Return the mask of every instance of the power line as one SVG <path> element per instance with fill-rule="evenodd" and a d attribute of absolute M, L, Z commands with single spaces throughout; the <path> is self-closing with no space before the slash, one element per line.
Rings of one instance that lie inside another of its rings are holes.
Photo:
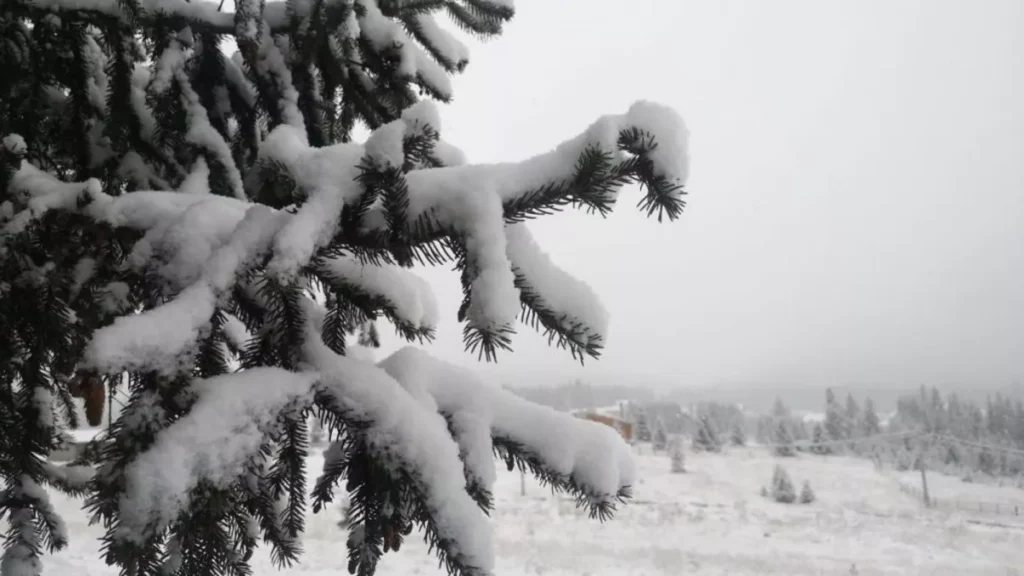
<path fill-rule="evenodd" d="M 931 433 L 930 436 L 950 442 L 962 445 L 989 450 L 995 452 L 1010 454 L 1024 457 L 1024 450 L 980 443 L 961 439 L 944 434 Z"/>
<path fill-rule="evenodd" d="M 902 431 L 904 432 L 882 433 L 873 435 L 847 439 L 829 440 L 818 442 L 803 440 L 794 442 L 787 444 L 760 444 L 752 445 L 749 447 L 764 448 L 781 448 L 814 447 L 861 443 L 889 438 L 893 438 L 908 437 L 912 438 L 927 435 L 927 433 L 920 431 Z"/>

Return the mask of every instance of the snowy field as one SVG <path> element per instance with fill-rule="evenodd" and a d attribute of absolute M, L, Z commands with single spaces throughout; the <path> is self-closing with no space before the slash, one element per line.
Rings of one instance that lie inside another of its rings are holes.
<path fill-rule="evenodd" d="M 1024 519 L 1016 526 L 1011 519 L 926 510 L 910 496 L 900 491 L 896 477 L 878 473 L 869 461 L 838 457 L 802 457 L 784 460 L 796 487 L 809 480 L 819 499 L 810 505 L 781 505 L 760 497 L 760 487 L 768 483 L 776 460 L 761 449 L 736 449 L 724 455 L 687 454 L 687 474 L 670 475 L 668 457 L 651 455 L 649 447 L 637 459 L 642 482 L 635 488 L 635 499 L 610 522 L 603 525 L 578 513 L 572 505 L 527 479 L 526 496 L 520 496 L 519 473 L 500 473 L 493 521 L 498 575 L 644 576 L 689 574 L 866 575 L 875 574 L 1024 575 Z M 344 534 L 337 526 L 337 512 L 311 516 L 305 540 L 306 552 L 302 566 L 277 572 L 265 553 L 257 554 L 256 575 L 334 576 L 346 573 Z M 117 573 L 96 559 L 98 528 L 90 527 L 75 501 L 54 498 L 65 514 L 73 540 L 70 549 L 46 560 L 45 574 L 93 576 Z M 386 555 L 379 573 L 383 576 L 428 575 L 442 574 L 420 540 L 412 538 L 398 554 Z M 971 495 L 994 501 L 1007 496 L 1004 489 L 973 485 Z M 316 457 L 310 466 L 318 472 L 320 463 Z"/>

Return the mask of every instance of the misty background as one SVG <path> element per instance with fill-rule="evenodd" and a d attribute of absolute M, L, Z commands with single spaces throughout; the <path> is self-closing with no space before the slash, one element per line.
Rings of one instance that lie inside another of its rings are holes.
<path fill-rule="evenodd" d="M 514 350 L 489 367 L 464 350 L 456 315 L 460 294 L 457 274 L 445 269 L 417 270 L 433 285 L 444 318 L 430 351 L 450 361 L 491 372 L 509 386 L 547 386 L 579 379 L 601 386 L 630 386 L 755 402 L 783 393 L 798 406 L 802 397 L 820 407 L 824 386 L 868 391 L 882 406 L 901 391 L 928 384 L 981 396 L 996 390 L 1019 391 L 1024 372 L 1024 107 L 1024 3 L 1014 0 L 789 1 L 637 0 L 626 4 L 604 0 L 517 1 L 517 15 L 500 39 L 484 44 L 466 37 L 472 56 L 466 72 L 455 79 L 455 101 L 442 110 L 442 135 L 478 162 L 517 160 L 547 150 L 582 130 L 600 114 L 623 112 L 634 99 L 650 99 L 673 106 L 685 117 L 692 137 L 688 206 L 681 221 L 662 225 L 639 214 L 636 190 L 627 190 L 610 219 L 575 212 L 532 222 L 533 233 L 557 263 L 593 286 L 610 312 L 611 326 L 604 357 L 581 366 L 524 325 L 513 340 Z M 385 353 L 400 343 L 385 333 Z"/>

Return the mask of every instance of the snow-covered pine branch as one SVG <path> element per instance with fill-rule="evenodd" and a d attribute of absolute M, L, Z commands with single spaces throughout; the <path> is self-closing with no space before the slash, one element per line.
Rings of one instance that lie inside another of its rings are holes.
<path fill-rule="evenodd" d="M 462 277 L 465 345 L 491 360 L 510 346 L 517 319 L 536 328 L 578 358 L 600 355 L 608 317 L 591 288 L 554 264 L 530 234 L 524 221 L 570 207 L 606 214 L 626 185 L 639 184 L 643 211 L 673 220 L 681 214 L 688 164 L 686 127 L 673 111 L 645 101 L 598 120 L 575 137 L 532 159 L 478 165 L 442 137 L 438 110 L 416 93 L 444 101 L 451 97 L 450 76 L 468 63 L 468 49 L 434 19 L 442 13 L 478 36 L 496 35 L 513 13 L 511 0 L 292 0 L 286 3 L 239 0 L 231 14 L 204 0 L 15 0 L 0 7 L 0 138 L 0 475 L 0 509 L 18 528 L 9 533 L 2 574 L 41 574 L 41 553 L 67 541 L 59 518 L 46 501 L 47 487 L 87 496 L 87 508 L 108 527 L 103 554 L 126 574 L 246 574 L 253 549 L 262 538 L 282 566 L 298 561 L 308 498 L 316 511 L 330 502 L 343 479 L 350 500 L 349 568 L 365 576 L 417 526 L 452 574 L 491 574 L 493 553 L 484 516 L 495 476 L 495 455 L 540 477 L 603 519 L 628 495 L 633 473 L 628 448 L 610 429 L 530 404 L 467 372 L 408 347 L 375 365 L 346 347 L 346 339 L 384 316 L 406 340 L 429 341 L 440 319 L 431 289 L 409 268 L 453 262 Z M 56 467 L 45 460 L 75 417 L 71 389 L 81 383 L 120 380 L 125 371 L 129 398 L 123 410 L 87 457 L 93 466 Z M 309 414 L 316 413 L 336 439 L 310 497 L 305 474 Z M 229 59 L 219 49 L 223 35 L 233 36 L 240 50 Z M 372 130 L 363 143 L 352 139 L 357 123 Z"/>
<path fill-rule="evenodd" d="M 288 204 L 301 204 L 296 211 L 282 211 L 214 195 L 140 191 L 113 197 L 102 192 L 96 179 L 80 184 L 63 183 L 25 162 L 12 179 L 11 188 L 25 196 L 27 208 L 17 213 L 4 230 L 15 231 L 54 208 L 72 210 L 107 224 L 146 232 L 132 262 L 145 264 L 155 251 L 172 256 L 157 272 L 180 292 L 174 299 L 141 315 L 124 318 L 95 335 L 88 360 L 103 373 L 146 366 L 172 367 L 193 345 L 212 314 L 217 301 L 256 260 L 267 255 L 267 277 L 286 285 L 311 265 L 326 283 L 337 282 L 337 259 L 328 255 L 348 248 L 386 253 L 398 238 L 412 251 L 441 242 L 461 255 L 466 302 L 463 312 L 468 323 L 467 344 L 492 358 L 498 348 L 507 348 L 521 305 L 546 328 L 561 333 L 574 352 L 598 353 L 607 319 L 592 291 L 552 264 L 518 221 L 534 212 L 576 202 L 605 211 L 611 208 L 622 185 L 635 180 L 647 187 L 644 202 L 674 218 L 682 207 L 680 182 L 686 177 L 685 129 L 671 110 L 639 102 L 626 115 L 603 117 L 581 135 L 540 156 L 516 163 L 429 168 L 399 172 L 396 166 L 409 164 L 406 133 L 418 134 L 418 123 L 400 119 L 375 130 L 365 145 L 346 143 L 324 148 L 309 148 L 302 134 L 289 125 L 279 125 L 262 146 L 257 172 L 269 165 L 286 170 L 295 183 Z M 683 154 L 678 157 L 655 155 L 662 140 Z M 403 219 L 387 218 L 388 195 L 400 209 Z M 635 136 L 646 125 L 657 127 L 647 136 Z M 634 137 L 648 140 L 644 148 L 635 148 Z M 665 117 L 659 122 L 652 118 L 657 111 Z"/>

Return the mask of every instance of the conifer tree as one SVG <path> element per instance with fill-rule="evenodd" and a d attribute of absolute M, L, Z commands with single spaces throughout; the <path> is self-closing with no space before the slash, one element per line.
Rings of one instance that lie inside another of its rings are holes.
<path fill-rule="evenodd" d="M 700 417 L 698 428 L 693 441 L 693 447 L 695 451 L 702 452 L 714 452 L 716 453 L 721 451 L 721 443 L 717 431 L 711 418 L 705 414 Z"/>
<path fill-rule="evenodd" d="M 681 216 L 687 165 L 686 128 L 674 112 L 647 101 L 605 118 L 551 151 L 514 164 L 475 165 L 443 138 L 435 102 L 452 100 L 451 77 L 469 62 L 466 47 L 434 19 L 442 12 L 475 37 L 495 37 L 513 14 L 511 0 L 392 1 L 388 0 L 237 0 L 233 14 L 210 0 L 13 1 L 0 4 L 0 373 L 0 516 L 8 520 L 2 574 L 39 575 L 44 551 L 61 549 L 70 537 L 48 499 L 50 489 L 85 496 L 87 509 L 106 530 L 101 555 L 125 576 L 248 574 L 250 557 L 262 541 L 280 567 L 298 562 L 307 507 L 318 512 L 346 491 L 350 501 L 349 573 L 372 575 L 380 558 L 418 528 L 449 574 L 490 575 L 494 562 L 485 513 L 492 506 L 493 450 L 508 467 L 529 470 L 604 520 L 630 492 L 629 448 L 604 425 L 553 414 L 411 346 L 375 363 L 351 356 L 345 341 L 369 321 L 386 319 L 406 340 L 428 342 L 439 320 L 432 293 L 410 267 L 450 263 L 460 274 L 463 301 L 458 313 L 467 349 L 489 362 L 510 349 L 517 320 L 541 331 L 575 358 L 596 358 L 602 350 L 606 317 L 589 287 L 551 263 L 523 222 L 571 206 L 607 215 L 625 184 L 640 184 L 644 212 L 673 220 Z M 45 460 L 65 429 L 77 425 L 71 392 L 99 378 L 106 385 L 127 375 L 128 404 L 80 467 L 57 467 Z M 306 471 L 310 414 L 319 415 L 335 439 L 307 500 Z M 595 439 L 552 450 L 536 443 L 567 441 L 536 430 L 548 426 Z M 599 461 L 577 457 L 575 445 L 606 457 Z M 229 57 L 220 48 L 232 40 L 239 50 Z M 368 139 L 356 142 L 357 126 L 369 130 Z"/>
<path fill-rule="evenodd" d="M 776 455 L 786 457 L 795 456 L 795 450 L 793 445 L 794 441 L 788 425 L 785 420 L 779 420 L 776 425 L 772 440 L 775 446 L 774 451 Z"/>
<path fill-rule="evenodd" d="M 881 424 L 873 402 L 871 398 L 866 398 L 863 414 L 862 434 L 867 437 L 876 435 L 881 433 Z"/>
<path fill-rule="evenodd" d="M 670 457 L 671 473 L 685 473 L 685 457 L 682 440 L 678 437 L 674 437 L 670 442 Z"/>
<path fill-rule="evenodd" d="M 832 453 L 832 449 L 831 445 L 827 444 L 828 441 L 825 437 L 824 429 L 820 423 L 816 423 L 813 430 L 813 436 L 811 450 L 814 454 L 824 455 Z"/>
<path fill-rule="evenodd" d="M 746 430 L 743 421 L 737 421 L 732 428 L 730 436 L 730 441 L 733 446 L 741 447 L 746 445 L 747 439 Z"/>
<path fill-rule="evenodd" d="M 785 469 L 780 465 L 776 465 L 774 469 L 771 485 L 770 494 L 773 500 L 780 503 L 792 503 L 796 501 L 797 495 L 793 483 Z"/>
<path fill-rule="evenodd" d="M 847 429 L 844 416 L 840 407 L 831 388 L 826 390 L 826 411 L 824 427 L 829 439 L 834 441 L 847 439 Z"/>
<path fill-rule="evenodd" d="M 816 497 L 809 483 L 809 481 L 805 480 L 802 486 L 799 499 L 800 503 L 805 504 L 813 503 Z"/>
<path fill-rule="evenodd" d="M 848 393 L 844 411 L 845 429 L 846 438 L 853 438 L 860 434 L 860 430 L 856 427 L 861 420 L 862 416 L 861 409 L 853 397 L 852 394 Z"/>
<path fill-rule="evenodd" d="M 668 439 L 664 424 L 659 418 L 655 424 L 654 432 L 652 438 L 653 449 L 657 451 L 664 451 L 667 447 Z"/>
<path fill-rule="evenodd" d="M 776 397 L 776 398 L 773 404 L 772 412 L 772 416 L 777 419 L 788 419 L 790 416 L 790 410 L 784 403 L 780 397 Z"/>
<path fill-rule="evenodd" d="M 648 443 L 652 441 L 652 432 L 649 423 L 648 417 L 645 411 L 641 410 L 636 414 L 635 433 L 636 441 Z"/>

